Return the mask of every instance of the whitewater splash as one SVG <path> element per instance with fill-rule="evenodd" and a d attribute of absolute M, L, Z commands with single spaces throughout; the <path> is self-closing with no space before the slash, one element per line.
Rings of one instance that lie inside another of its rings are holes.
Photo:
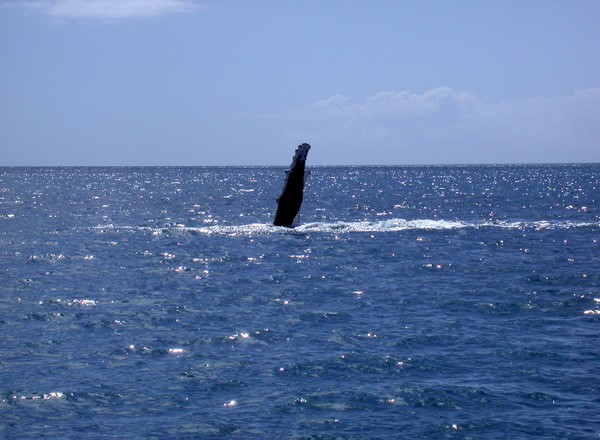
<path fill-rule="evenodd" d="M 205 235 L 251 236 L 269 234 L 287 234 L 330 233 L 340 234 L 353 233 L 385 233 L 407 231 L 436 231 L 466 229 L 495 228 L 514 230 L 545 230 L 596 227 L 600 227 L 600 222 L 545 221 L 485 221 L 471 222 L 455 220 L 441 220 L 425 219 L 409 220 L 398 218 L 375 221 L 353 221 L 315 222 L 304 224 L 292 230 L 287 228 L 265 223 L 256 223 L 240 225 L 214 225 L 202 227 L 192 227 L 180 224 L 162 228 L 154 228 L 142 227 L 138 229 L 151 230 L 154 235 L 177 232 Z M 113 225 L 104 225 L 97 228 L 120 228 Z M 135 229 L 135 227 L 121 227 L 125 229 Z"/>

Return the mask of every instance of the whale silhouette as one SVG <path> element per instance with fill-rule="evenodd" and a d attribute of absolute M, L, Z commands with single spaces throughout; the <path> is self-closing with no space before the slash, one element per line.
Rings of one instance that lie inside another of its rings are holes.
<path fill-rule="evenodd" d="M 305 170 L 305 164 L 308 152 L 311 147 L 306 142 L 297 147 L 290 167 L 286 172 L 286 179 L 281 194 L 277 200 L 278 206 L 273 224 L 276 226 L 282 226 L 291 227 L 295 226 L 298 220 L 300 209 L 303 199 L 303 194 L 306 177 L 308 174 Z"/>

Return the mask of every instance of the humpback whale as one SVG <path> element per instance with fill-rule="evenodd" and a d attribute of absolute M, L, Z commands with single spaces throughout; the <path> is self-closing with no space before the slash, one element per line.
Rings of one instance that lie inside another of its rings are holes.
<path fill-rule="evenodd" d="M 278 206 L 273 224 L 279 226 L 293 227 L 296 219 L 299 213 L 303 198 L 303 193 L 306 176 L 305 173 L 305 164 L 308 152 L 311 147 L 306 142 L 297 147 L 290 167 L 286 172 L 286 177 L 282 192 L 277 200 Z"/>

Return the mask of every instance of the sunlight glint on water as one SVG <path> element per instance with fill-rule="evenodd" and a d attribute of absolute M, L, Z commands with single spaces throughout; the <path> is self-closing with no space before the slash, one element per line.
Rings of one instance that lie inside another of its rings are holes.
<path fill-rule="evenodd" d="M 271 226 L 284 168 L 0 168 L 0 298 L 1 438 L 63 437 L 338 438 L 595 438 L 600 431 L 597 414 L 600 300 L 599 165 L 534 165 L 530 166 L 388 167 L 313 167 L 307 186 L 300 227 L 292 229 Z"/>

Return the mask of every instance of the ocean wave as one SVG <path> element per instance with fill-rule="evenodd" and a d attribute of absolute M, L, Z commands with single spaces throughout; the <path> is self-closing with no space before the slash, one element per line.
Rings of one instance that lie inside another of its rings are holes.
<path fill-rule="evenodd" d="M 527 230 L 562 229 L 596 227 L 600 227 L 600 222 L 547 221 L 486 221 L 472 222 L 456 220 L 448 220 L 426 219 L 408 220 L 399 218 L 376 221 L 347 221 L 325 222 L 313 222 L 300 225 L 293 229 L 262 223 L 257 223 L 242 225 L 213 225 L 205 227 L 182 227 L 178 229 L 201 235 L 218 235 L 243 236 L 282 233 L 332 233 L 339 234 L 354 233 L 395 232 L 415 230 L 432 231 L 465 229 L 496 228 L 516 230 Z"/>
<path fill-rule="evenodd" d="M 442 230 L 457 229 L 469 227 L 469 224 L 461 221 L 433 220 L 423 219 L 425 220 L 408 220 L 407 219 L 389 219 L 378 221 L 366 221 L 344 222 L 342 221 L 330 223 L 324 222 L 310 223 L 297 227 L 296 230 L 304 232 L 331 232 L 340 233 L 363 232 L 394 232 L 408 230 Z"/>

